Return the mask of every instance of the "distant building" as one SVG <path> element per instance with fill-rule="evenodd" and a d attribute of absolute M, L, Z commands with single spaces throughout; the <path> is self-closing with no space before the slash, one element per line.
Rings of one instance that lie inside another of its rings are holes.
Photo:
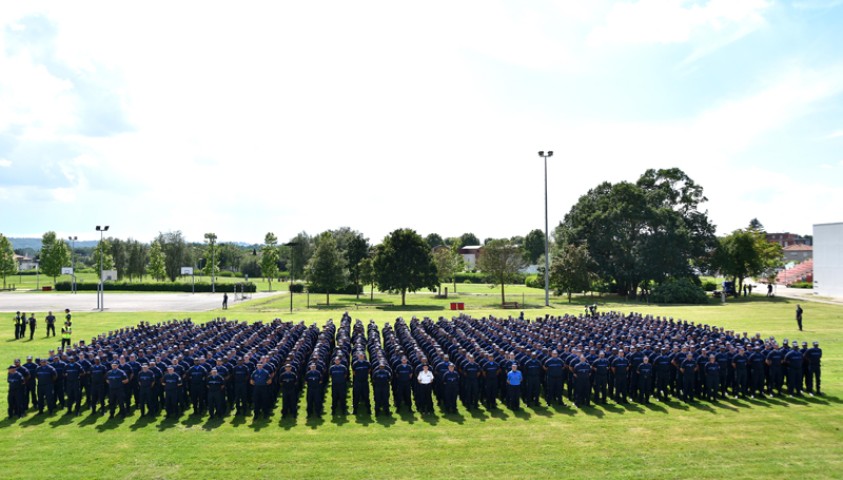
<path fill-rule="evenodd" d="M 797 264 L 810 259 L 813 258 L 813 247 L 809 245 L 798 245 L 791 245 L 783 248 L 784 259 L 785 263 L 793 262 L 793 263 Z"/>
<path fill-rule="evenodd" d="M 477 261 L 482 250 L 482 245 L 475 245 L 471 246 L 467 245 L 459 249 L 458 253 L 462 255 L 465 263 L 466 270 L 472 270 L 476 268 Z"/>
<path fill-rule="evenodd" d="M 24 271 L 33 270 L 37 268 L 37 264 L 33 258 L 26 256 L 15 254 L 14 257 L 16 262 L 18 266 L 18 271 Z"/>
<path fill-rule="evenodd" d="M 792 245 L 812 245 L 812 238 L 807 238 L 800 235 L 787 232 L 783 233 L 767 233 L 766 236 L 767 241 L 778 244 L 785 248 Z"/>
<path fill-rule="evenodd" d="M 814 250 L 813 252 L 814 270 L 813 292 L 817 294 L 827 296 L 843 297 L 843 222 L 838 223 L 818 224 L 813 225 Z"/>

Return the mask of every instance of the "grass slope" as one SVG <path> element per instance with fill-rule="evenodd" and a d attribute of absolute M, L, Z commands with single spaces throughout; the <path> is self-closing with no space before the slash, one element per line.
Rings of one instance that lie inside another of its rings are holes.
<path fill-rule="evenodd" d="M 795 474 L 804 479 L 841 478 L 843 469 L 842 348 L 843 307 L 804 302 L 806 332 L 796 332 L 792 301 L 759 297 L 723 305 L 663 307 L 624 303 L 601 303 L 601 310 L 639 311 L 785 338 L 820 342 L 824 350 L 823 387 L 827 396 L 813 398 L 727 401 L 716 405 L 698 403 L 689 407 L 679 403 L 599 407 L 581 410 L 529 408 L 517 414 L 504 410 L 491 415 L 484 411 L 427 417 L 407 414 L 378 419 L 349 416 L 344 419 L 305 420 L 303 407 L 299 419 L 280 421 L 278 413 L 268 421 L 228 418 L 219 422 L 187 415 L 173 421 L 140 419 L 137 415 L 112 422 L 100 416 L 29 416 L 17 422 L 0 421 L 0 445 L 7 453 L 0 461 L 3 479 L 54 478 L 58 472 L 66 478 L 384 478 L 662 478 L 729 479 L 772 478 Z M 341 310 L 284 311 L 286 298 L 279 299 L 280 305 L 245 302 L 226 312 L 194 313 L 79 313 L 73 316 L 76 337 L 84 338 L 145 319 L 152 322 L 191 316 L 200 322 L 219 315 L 246 320 L 281 318 L 311 322 L 340 317 Z M 27 354 L 40 355 L 60 342 L 37 337 L 33 342 L 11 340 L 11 319 L 0 343 L 0 356 L 5 362 Z M 391 321 L 398 316 L 450 315 L 445 310 L 397 311 L 363 309 L 351 313 L 362 320 Z M 528 316 L 582 311 L 581 305 L 525 312 Z M 518 311 L 474 310 L 471 315 L 514 314 Z M 5 415 L 6 384 L 0 385 L 0 407 Z"/>

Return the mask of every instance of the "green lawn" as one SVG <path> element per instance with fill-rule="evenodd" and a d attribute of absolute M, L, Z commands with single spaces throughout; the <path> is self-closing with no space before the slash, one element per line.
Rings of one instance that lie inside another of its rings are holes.
<path fill-rule="evenodd" d="M 793 477 L 815 479 L 843 477 L 843 346 L 843 306 L 804 303 L 806 332 L 797 332 L 793 318 L 794 302 L 784 299 L 769 300 L 761 296 L 724 305 L 661 307 L 626 302 L 600 303 L 601 310 L 637 311 L 719 325 L 740 331 L 808 341 L 819 340 L 824 350 L 823 383 L 826 396 L 813 398 L 733 401 L 685 406 L 679 403 L 599 407 L 587 409 L 527 409 L 516 415 L 506 409 L 491 416 L 485 412 L 435 416 L 399 415 L 381 419 L 354 417 L 305 421 L 303 409 L 298 419 L 280 421 L 278 412 L 268 422 L 228 418 L 221 422 L 186 415 L 177 421 L 128 419 L 110 421 L 102 417 L 31 416 L 16 422 L 0 421 L 0 445 L 7 453 L 0 462 L 4 478 L 164 478 L 502 478 L 747 479 Z M 75 337 L 82 338 L 142 320 L 157 321 L 191 316 L 199 322 L 218 316 L 248 320 L 278 318 L 319 322 L 340 316 L 343 310 L 307 309 L 298 294 L 292 316 L 285 311 L 290 299 L 244 302 L 226 312 L 192 313 L 75 313 Z M 450 315 L 426 295 L 408 296 L 408 302 L 428 310 L 389 311 L 382 308 L 363 308 L 350 311 L 355 318 L 391 321 L 398 316 Z M 36 338 L 33 342 L 11 340 L 11 319 L 0 339 L 0 356 L 6 361 L 29 354 L 38 355 L 59 344 L 55 339 Z M 550 310 L 538 309 L 524 311 L 529 316 L 582 311 L 582 305 L 592 301 L 588 296 L 569 306 L 563 301 Z M 519 313 L 515 311 L 471 309 L 471 315 Z M 335 295 L 331 301 L 352 303 L 354 296 Z M 0 403 L 5 414 L 5 384 L 0 387 Z M 396 296 L 376 295 L 383 303 L 394 302 Z"/>

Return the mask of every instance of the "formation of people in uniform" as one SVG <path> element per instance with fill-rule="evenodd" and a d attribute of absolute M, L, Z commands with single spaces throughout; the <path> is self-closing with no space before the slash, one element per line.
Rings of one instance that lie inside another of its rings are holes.
<path fill-rule="evenodd" d="M 30 341 L 34 339 L 35 334 L 38 322 L 34 311 L 29 313 L 17 311 L 13 320 L 14 324 L 14 340 L 26 339 L 26 332 L 28 327 Z M 70 346 L 72 333 L 72 315 L 69 309 L 65 309 L 65 321 L 61 331 L 61 338 L 62 342 L 60 348 L 64 348 Z M 45 337 L 56 337 L 56 316 L 50 310 L 44 318 L 46 328 Z"/>
<path fill-rule="evenodd" d="M 546 316 L 537 319 L 458 316 L 453 318 L 397 320 L 380 328 L 373 320 L 365 323 L 346 314 L 336 323 L 330 319 L 322 326 L 281 321 L 251 323 L 218 319 L 199 325 L 188 319 L 151 324 L 143 322 L 61 348 L 37 358 L 16 359 L 8 370 L 8 416 L 19 419 L 30 413 L 51 414 L 66 408 L 66 414 L 96 413 L 125 416 L 136 410 L 143 416 L 177 418 L 186 413 L 221 418 L 231 415 L 269 418 L 281 403 L 281 418 L 297 418 L 301 402 L 309 418 L 331 415 L 389 415 L 394 411 L 431 415 L 437 406 L 443 414 L 458 414 L 458 408 L 496 410 L 499 402 L 515 412 L 525 405 L 584 408 L 596 403 L 719 401 L 727 397 L 758 398 L 773 395 L 821 394 L 821 351 L 819 344 L 737 333 L 716 327 L 649 315 L 591 310 L 582 315 Z"/>

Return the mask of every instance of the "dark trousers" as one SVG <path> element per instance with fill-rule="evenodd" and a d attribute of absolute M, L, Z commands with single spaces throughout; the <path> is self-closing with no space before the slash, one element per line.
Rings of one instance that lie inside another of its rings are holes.
<path fill-rule="evenodd" d="M 665 371 L 660 373 L 656 373 L 655 378 L 655 387 L 656 393 L 660 399 L 664 401 L 667 399 L 669 378 L 669 371 Z"/>
<path fill-rule="evenodd" d="M 652 393 L 652 386 L 653 380 L 652 376 L 639 375 L 638 384 L 638 397 L 639 401 L 645 403 L 649 403 L 650 397 Z"/>
<path fill-rule="evenodd" d="M 123 388 L 109 388 L 108 399 L 109 397 L 109 408 L 110 416 L 114 416 L 118 404 L 120 408 L 120 414 L 124 416 L 126 412 L 125 407 L 125 393 Z"/>
<path fill-rule="evenodd" d="M 310 382 L 307 387 L 306 399 L 307 403 L 307 416 L 315 415 L 320 416 L 323 414 L 323 401 L 324 397 L 322 384 L 316 383 L 310 384 Z"/>
<path fill-rule="evenodd" d="M 783 369 L 779 367 L 780 368 L 771 368 L 769 374 L 770 372 L 770 384 L 768 385 L 767 392 L 771 394 L 773 393 L 774 389 L 780 394 L 782 393 L 782 389 L 784 381 L 784 373 Z"/>
<path fill-rule="evenodd" d="M 81 383 L 75 382 L 73 383 L 67 383 L 66 388 L 66 404 L 68 413 L 74 411 L 78 414 L 81 408 L 82 393 L 81 388 Z"/>
<path fill-rule="evenodd" d="M 748 389 L 748 381 L 747 372 L 744 368 L 744 370 L 735 370 L 735 383 L 732 394 L 736 396 L 739 394 L 746 397 Z"/>
<path fill-rule="evenodd" d="M 418 394 L 416 398 L 416 404 L 417 410 L 421 413 L 433 413 L 432 392 L 432 384 L 419 384 L 417 388 Z"/>
<path fill-rule="evenodd" d="M 487 378 L 485 383 L 485 387 L 486 407 L 490 409 L 496 408 L 497 384 L 497 380 L 493 378 L 489 379 Z"/>
<path fill-rule="evenodd" d="M 627 377 L 624 375 L 616 375 L 615 390 L 615 401 L 622 403 L 627 403 L 627 391 L 628 393 Z"/>
<path fill-rule="evenodd" d="M 172 415 L 178 415 L 180 411 L 180 393 L 177 387 L 174 389 L 168 389 L 164 391 L 165 405 L 166 413 L 168 417 Z"/>
<path fill-rule="evenodd" d="M 245 414 L 248 410 L 248 403 L 247 388 L 245 384 L 235 384 L 233 393 L 234 405 L 237 411 L 237 414 Z"/>
<path fill-rule="evenodd" d="M 562 397 L 563 381 L 562 377 L 548 377 L 546 381 L 547 383 L 546 400 L 548 404 L 562 404 Z"/>
<path fill-rule="evenodd" d="M 395 395 L 395 401 L 396 409 L 400 408 L 405 404 L 409 410 L 412 410 L 411 385 L 409 381 L 404 382 L 398 382 L 396 386 Z"/>
<path fill-rule="evenodd" d="M 798 394 L 802 394 L 802 380 L 803 374 L 802 374 L 801 366 L 798 368 L 788 368 L 788 393 L 791 395 Z"/>
<path fill-rule="evenodd" d="M 479 400 L 479 383 L 476 378 L 472 380 L 467 380 L 464 384 L 464 396 L 463 401 L 467 409 L 472 409 L 477 408 Z"/>
<path fill-rule="evenodd" d="M 295 417 L 297 413 L 297 402 L 298 398 L 297 393 L 295 386 L 290 387 L 286 386 L 282 390 L 282 416 L 286 416 L 289 415 Z"/>
<path fill-rule="evenodd" d="M 96 411 L 97 404 L 100 404 L 101 410 L 104 410 L 105 406 L 105 386 L 101 384 L 97 384 L 91 386 L 91 397 L 89 403 L 92 412 Z"/>
<path fill-rule="evenodd" d="M 344 383 L 340 384 L 334 383 L 332 386 L 332 413 L 337 414 L 347 414 L 347 384 Z"/>
<path fill-rule="evenodd" d="M 223 392 L 217 388 L 213 388 L 208 391 L 207 400 L 209 416 L 212 418 L 216 416 L 223 417 L 225 410 L 225 402 Z"/>
<path fill-rule="evenodd" d="M 526 376 L 524 384 L 524 398 L 525 404 L 532 406 L 538 406 L 540 387 L 540 378 L 537 376 Z"/>
<path fill-rule="evenodd" d="M 139 389 L 138 400 L 138 406 L 142 416 L 147 412 L 154 413 L 153 402 L 153 392 L 151 387 L 143 387 Z"/>
<path fill-rule="evenodd" d="M 706 375 L 705 380 L 706 392 L 706 397 L 709 401 L 713 401 L 716 399 L 718 391 L 720 387 L 719 375 L 714 376 L 710 375 Z"/>
<path fill-rule="evenodd" d="M 367 381 L 356 381 L 353 383 L 352 402 L 352 407 L 355 413 L 359 413 L 358 408 L 365 404 L 366 412 L 370 412 L 369 385 Z"/>
<path fill-rule="evenodd" d="M 595 376 L 593 383 L 593 393 L 595 401 L 605 404 L 607 399 L 608 382 L 608 378 L 605 376 Z"/>
<path fill-rule="evenodd" d="M 8 417 L 22 417 L 24 413 L 25 388 L 22 386 L 14 390 L 10 390 L 7 395 L 8 413 Z"/>
<path fill-rule="evenodd" d="M 45 405 L 48 409 L 49 413 L 52 413 L 55 407 L 54 403 L 54 390 L 52 385 L 47 385 L 43 386 L 39 385 L 37 389 L 38 404 L 39 408 L 39 413 L 43 412 Z"/>
<path fill-rule="evenodd" d="M 376 385 L 373 387 L 374 393 L 375 411 L 375 415 L 381 412 L 385 413 L 389 413 L 389 385 L 387 384 L 385 385 Z"/>
<path fill-rule="evenodd" d="M 30 331 L 30 340 L 33 340 L 35 331 L 35 326 L 33 325 L 29 327 Z"/>
<path fill-rule="evenodd" d="M 507 405 L 511 410 L 516 411 L 520 409 L 521 385 L 513 385 L 509 384 L 507 390 Z"/>
<path fill-rule="evenodd" d="M 56 335 L 55 325 L 53 324 L 47 324 L 46 329 L 46 335 L 49 336 L 51 332 L 53 337 Z"/>
<path fill-rule="evenodd" d="M 815 391 L 819 394 L 820 393 L 821 379 L 820 381 L 821 369 L 820 365 L 813 366 L 809 365 L 808 370 L 806 377 L 806 387 L 809 393 Z"/>
<path fill-rule="evenodd" d="M 458 390 L 459 388 L 457 384 L 447 384 L 443 386 L 443 410 L 447 413 L 457 413 L 457 402 Z"/>
<path fill-rule="evenodd" d="M 205 398 L 204 385 L 195 384 L 190 386 L 190 396 L 191 402 L 194 412 L 200 412 L 204 409 L 205 405 Z"/>
<path fill-rule="evenodd" d="M 270 391 L 270 387 L 265 385 L 263 386 L 255 385 L 253 391 L 254 416 L 256 417 L 262 414 L 268 417 L 271 412 Z"/>

